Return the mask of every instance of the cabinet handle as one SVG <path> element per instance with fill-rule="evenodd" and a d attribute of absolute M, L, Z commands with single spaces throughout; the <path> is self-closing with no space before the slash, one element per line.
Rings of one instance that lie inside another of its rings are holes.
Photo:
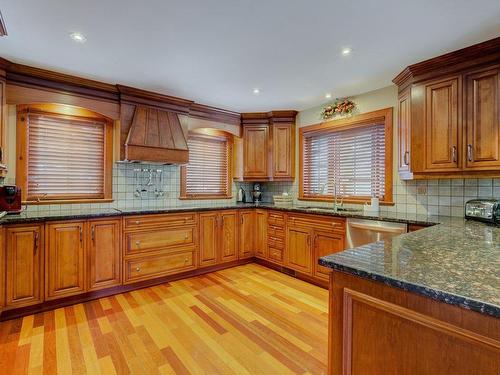
<path fill-rule="evenodd" d="M 473 160 L 473 149 L 471 144 L 468 144 L 467 147 L 467 157 L 469 162 L 472 162 Z"/>
<path fill-rule="evenodd" d="M 135 222 L 136 225 L 139 225 L 140 223 L 139 219 L 138 221 L 137 219 Z"/>
<path fill-rule="evenodd" d="M 311 236 L 309 234 L 307 237 L 307 244 L 309 248 L 311 246 L 311 242 L 310 239 L 311 241 Z"/>
<path fill-rule="evenodd" d="M 136 272 L 140 272 L 141 270 L 141 268 L 140 267 L 136 267 L 135 271 L 136 269 Z"/>
<path fill-rule="evenodd" d="M 135 243 L 137 247 L 138 246 L 139 247 L 141 243 L 138 239 Z"/>
<path fill-rule="evenodd" d="M 241 215 L 240 220 L 241 224 L 245 223 L 244 222 L 244 217 L 242 216 Z"/>
<path fill-rule="evenodd" d="M 38 254 L 37 253 L 38 248 L 39 234 L 38 232 L 35 232 L 34 239 L 34 255 Z"/>
<path fill-rule="evenodd" d="M 189 261 L 189 258 L 185 258 L 184 264 L 185 263 L 186 265 Z"/>
<path fill-rule="evenodd" d="M 408 166 L 409 164 L 409 151 L 405 151 L 404 153 L 404 157 L 403 158 L 404 164 Z"/>
<path fill-rule="evenodd" d="M 94 243 L 95 241 L 95 227 L 93 224 L 91 227 L 91 239 Z"/>
<path fill-rule="evenodd" d="M 188 240 L 189 236 L 187 235 L 186 234 L 184 239 L 187 240 Z"/>
<path fill-rule="evenodd" d="M 80 242 L 83 242 L 83 231 L 81 225 L 79 228 L 79 236 Z"/>
<path fill-rule="evenodd" d="M 457 150 L 456 146 L 452 146 L 452 160 L 453 162 L 457 162 Z"/>

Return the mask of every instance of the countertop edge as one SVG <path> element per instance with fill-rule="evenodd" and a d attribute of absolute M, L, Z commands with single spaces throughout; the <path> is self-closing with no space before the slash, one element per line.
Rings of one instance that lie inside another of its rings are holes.
<path fill-rule="evenodd" d="M 382 283 L 386 285 L 428 297 L 434 300 L 461 307 L 469 310 L 499 318 L 500 318 L 500 306 L 493 305 L 489 303 L 442 291 L 437 289 L 424 286 L 416 283 L 406 282 L 372 272 L 348 266 L 319 258 L 318 263 L 328 268 Z"/>

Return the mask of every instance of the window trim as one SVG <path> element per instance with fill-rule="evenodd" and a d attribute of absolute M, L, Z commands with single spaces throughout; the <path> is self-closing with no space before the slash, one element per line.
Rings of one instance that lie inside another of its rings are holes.
<path fill-rule="evenodd" d="M 21 186 L 21 199 L 23 204 L 32 204 L 41 205 L 48 204 L 93 203 L 104 203 L 113 201 L 112 194 L 113 162 L 113 120 L 100 114 L 84 108 L 62 104 L 48 103 L 37 103 L 26 105 L 17 105 L 16 136 L 16 185 Z M 71 198 L 73 197 L 61 198 L 29 199 L 27 185 L 28 187 L 28 154 L 27 156 L 28 142 L 27 127 L 25 123 L 25 117 L 28 112 L 33 113 L 49 115 L 72 119 L 77 118 L 99 120 L 105 122 L 104 140 L 104 188 L 102 198 Z"/>
<path fill-rule="evenodd" d="M 333 131 L 338 131 L 370 126 L 376 122 L 384 124 L 385 130 L 385 193 L 384 199 L 380 203 L 384 205 L 393 205 L 393 162 L 393 107 L 386 108 L 361 114 L 346 118 L 339 119 L 299 128 L 299 200 L 334 202 L 333 197 L 309 197 L 304 195 L 304 183 L 303 179 L 304 157 L 304 143 L 306 136 L 316 133 L 323 133 Z M 342 200 L 346 203 L 364 203 L 370 200 L 363 197 L 357 198 L 353 197 Z"/>
<path fill-rule="evenodd" d="M 232 199 L 233 171 L 233 135 L 226 132 L 213 129 L 198 129 L 189 132 L 188 137 L 188 143 L 189 141 L 189 136 L 201 137 L 215 139 L 219 139 L 224 138 L 228 145 L 228 158 L 227 162 L 228 170 L 228 183 L 227 194 L 188 194 L 186 190 L 187 188 L 187 169 L 186 165 L 181 166 L 180 171 L 180 193 L 179 200 L 193 200 L 216 199 Z"/>

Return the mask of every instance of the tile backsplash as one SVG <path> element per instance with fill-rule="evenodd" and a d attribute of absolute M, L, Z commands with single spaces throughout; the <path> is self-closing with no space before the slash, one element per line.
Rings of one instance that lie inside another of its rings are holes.
<path fill-rule="evenodd" d="M 247 199 L 251 199 L 252 183 L 233 182 L 233 198 L 221 200 L 180 200 L 180 166 L 173 166 L 121 163 L 115 163 L 113 171 L 113 195 L 114 201 L 110 203 L 35 205 L 28 205 L 28 211 L 54 210 L 68 210 L 84 208 L 96 209 L 115 208 L 137 208 L 148 209 L 174 207 L 186 207 L 199 205 L 210 206 L 220 206 L 236 202 L 237 189 L 241 186 L 247 193 Z M 414 214 L 464 216 L 464 204 L 467 200 L 479 197 L 483 198 L 500 197 L 500 179 L 488 179 L 448 179 L 436 180 L 398 181 L 393 187 L 393 199 L 395 203 L 393 206 L 381 206 L 381 211 Z M 293 196 L 295 204 L 320 206 L 331 205 L 330 203 L 297 200 L 298 194 L 298 179 L 294 182 L 269 182 L 261 183 L 264 202 L 273 202 L 273 195 L 278 195 L 286 192 Z M 160 188 L 163 192 L 163 196 L 155 196 L 152 185 L 151 191 L 138 198 L 135 194 L 138 186 L 134 170 L 140 168 L 160 170 L 163 178 Z M 7 180 L 7 184 L 15 182 Z"/>

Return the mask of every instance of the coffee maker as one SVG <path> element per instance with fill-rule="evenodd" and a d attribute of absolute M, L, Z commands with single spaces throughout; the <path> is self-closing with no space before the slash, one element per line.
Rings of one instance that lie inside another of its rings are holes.
<path fill-rule="evenodd" d="M 11 185 L 11 186 L 6 185 L 4 186 L 0 186 L 0 211 L 5 211 L 8 213 L 17 213 L 21 212 L 21 190 L 19 187 Z"/>
<path fill-rule="evenodd" d="M 253 185 L 252 198 L 254 203 L 260 203 L 262 200 L 262 195 L 260 183 L 256 183 Z"/>

